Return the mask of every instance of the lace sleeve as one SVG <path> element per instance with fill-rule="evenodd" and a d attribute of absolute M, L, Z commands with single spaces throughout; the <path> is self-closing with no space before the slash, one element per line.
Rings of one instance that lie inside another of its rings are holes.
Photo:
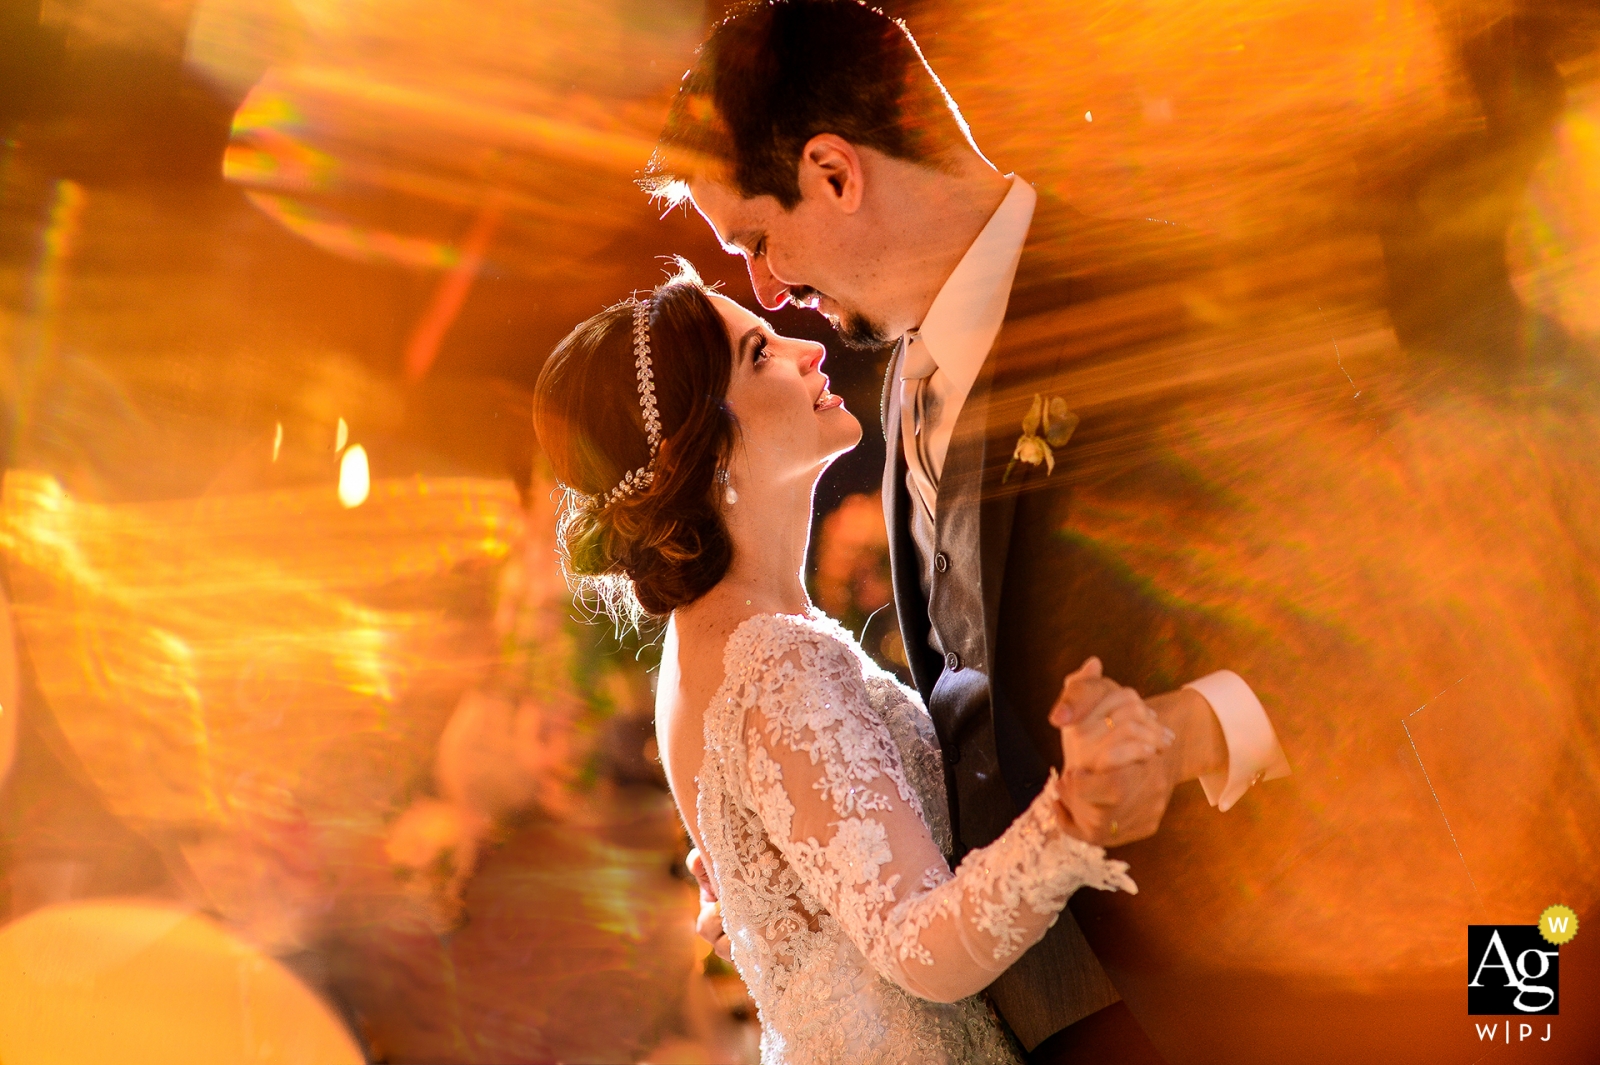
<path fill-rule="evenodd" d="M 1055 779 L 997 841 L 970 854 L 953 876 L 931 836 L 888 729 L 870 709 L 860 661 L 837 640 L 796 623 L 759 642 L 745 668 L 743 739 L 746 795 L 772 840 L 812 895 L 838 920 L 852 941 L 883 975 L 920 997 L 949 1003 L 981 990 L 1052 926 L 1071 893 L 1081 885 L 1137 891 L 1121 862 L 1105 860 L 1104 851 L 1066 835 L 1059 817 Z"/>

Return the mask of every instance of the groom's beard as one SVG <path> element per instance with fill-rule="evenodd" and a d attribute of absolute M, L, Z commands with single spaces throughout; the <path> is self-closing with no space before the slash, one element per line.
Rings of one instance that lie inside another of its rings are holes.
<path fill-rule="evenodd" d="M 890 343 L 885 328 L 863 315 L 853 312 L 846 315 L 836 326 L 837 333 L 846 346 L 858 350 L 867 350 L 880 349 Z"/>
<path fill-rule="evenodd" d="M 855 311 L 845 310 L 840 316 L 826 315 L 836 330 L 837 334 L 846 346 L 858 350 L 874 350 L 886 346 L 890 341 L 885 328 L 865 315 Z M 788 294 L 795 304 L 817 308 L 822 295 L 819 291 L 808 286 L 793 286 Z"/>

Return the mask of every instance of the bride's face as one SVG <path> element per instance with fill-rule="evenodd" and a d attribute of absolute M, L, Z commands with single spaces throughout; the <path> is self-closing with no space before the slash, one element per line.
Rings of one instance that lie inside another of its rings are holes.
<path fill-rule="evenodd" d="M 733 368 L 726 400 L 741 429 L 736 471 L 758 483 L 777 483 L 797 477 L 813 476 L 839 455 L 853 448 L 862 438 L 861 424 L 844 406 L 842 400 L 828 391 L 828 379 L 821 369 L 826 350 L 818 343 L 777 335 L 768 323 L 729 298 L 714 294 L 710 297 L 722 316 L 732 339 Z"/>

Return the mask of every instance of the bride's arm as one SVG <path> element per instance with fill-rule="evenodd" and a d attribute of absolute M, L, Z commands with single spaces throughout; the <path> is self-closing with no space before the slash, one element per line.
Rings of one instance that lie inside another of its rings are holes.
<path fill-rule="evenodd" d="M 1054 776 L 1031 805 L 996 842 L 970 853 L 953 876 L 925 825 L 917 797 L 908 785 L 891 735 L 869 705 L 859 662 L 843 645 L 811 632 L 749 664 L 744 726 L 745 788 L 769 835 L 808 888 L 882 974 L 914 994 L 937 1001 L 953 1001 L 981 990 L 1048 930 L 1073 891 L 1081 885 L 1136 891 L 1123 863 L 1106 860 L 1101 849 L 1069 836 Z"/>

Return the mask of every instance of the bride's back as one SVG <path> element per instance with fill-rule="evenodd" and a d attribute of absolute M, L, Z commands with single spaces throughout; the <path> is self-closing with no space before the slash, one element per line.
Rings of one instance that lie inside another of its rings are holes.
<path fill-rule="evenodd" d="M 736 602 L 723 584 L 693 603 L 674 612 L 666 630 L 656 693 L 656 734 L 661 760 L 675 800 L 697 848 L 701 843 L 695 817 L 698 794 L 697 778 L 705 752 L 704 727 L 706 709 L 725 679 L 723 655 L 729 638 L 742 621 L 755 612 L 751 606 L 740 603 L 737 614 L 733 608 Z"/>

